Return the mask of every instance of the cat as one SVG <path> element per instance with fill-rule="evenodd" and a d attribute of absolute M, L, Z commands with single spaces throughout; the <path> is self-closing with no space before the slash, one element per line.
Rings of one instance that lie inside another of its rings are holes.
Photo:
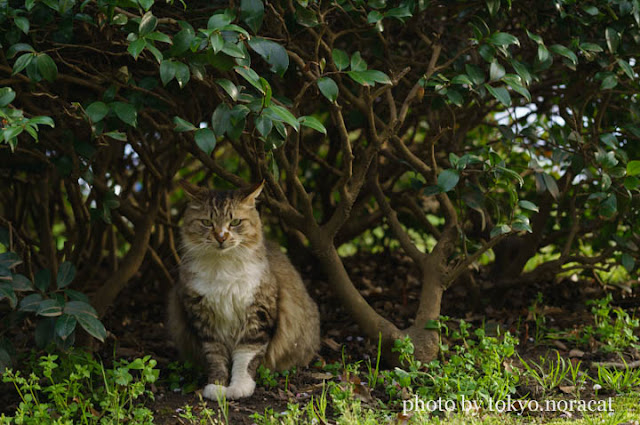
<path fill-rule="evenodd" d="M 308 364 L 320 347 L 320 325 L 318 307 L 307 292 L 300 276 L 278 244 L 266 240 L 263 236 L 262 223 L 256 207 L 256 199 L 262 191 L 264 182 L 252 187 L 229 191 L 210 190 L 193 185 L 183 180 L 180 184 L 190 198 L 181 231 L 183 253 L 179 280 L 170 293 L 168 307 L 168 329 L 182 357 L 192 359 L 208 368 L 208 383 L 201 394 L 208 399 L 238 399 L 252 395 L 255 389 L 255 372 L 260 363 L 271 369 L 279 371 Z"/>

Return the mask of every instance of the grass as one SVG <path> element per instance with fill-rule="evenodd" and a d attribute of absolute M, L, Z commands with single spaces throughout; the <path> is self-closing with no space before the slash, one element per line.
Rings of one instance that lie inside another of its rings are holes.
<path fill-rule="evenodd" d="M 640 369 L 616 369 L 599 366 L 589 369 L 581 362 L 564 359 L 557 351 L 536 361 L 520 358 L 516 351 L 518 340 L 508 332 L 496 329 L 490 334 L 483 326 L 475 327 L 465 321 L 444 317 L 428 325 L 440 333 L 440 355 L 428 364 L 414 358 L 414 348 L 410 339 L 397 340 L 393 349 L 402 366 L 388 370 L 380 368 L 382 346 L 378 340 L 376 356 L 364 361 L 348 362 L 343 350 L 342 362 L 324 364 L 323 369 L 329 378 L 303 402 L 289 402 L 285 408 L 268 408 L 250 417 L 258 425 L 338 424 L 345 425 L 476 424 L 480 425 L 531 424 L 620 424 L 640 420 Z M 75 351 L 64 355 L 47 355 L 31 362 L 26 374 L 8 369 L 3 375 L 3 381 L 13 385 L 21 403 L 10 416 L 0 416 L 0 424 L 154 424 L 154 417 L 146 402 L 154 398 L 149 386 L 157 381 L 171 391 L 191 392 L 194 386 L 200 387 L 197 370 L 187 364 L 173 363 L 168 366 L 167 376 L 160 380 L 155 361 L 148 356 L 130 361 L 118 360 L 109 368 L 87 353 Z M 593 303 L 594 328 L 607 330 L 589 333 L 603 348 L 620 343 L 632 348 L 637 340 L 628 337 L 612 341 L 614 330 L 637 329 L 633 318 L 609 307 L 609 299 Z M 200 401 L 175 411 L 178 423 L 194 425 L 234 424 L 228 400 L 206 401 Z M 297 371 L 275 373 L 260 367 L 257 378 L 258 384 L 269 391 L 279 387 L 287 391 L 290 377 Z M 531 384 L 541 388 L 541 393 L 533 396 L 528 390 Z M 541 321 L 541 335 L 548 331 Z"/>

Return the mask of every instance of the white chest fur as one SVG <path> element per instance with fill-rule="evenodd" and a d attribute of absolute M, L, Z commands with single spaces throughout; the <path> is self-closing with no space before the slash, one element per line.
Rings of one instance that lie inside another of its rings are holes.
<path fill-rule="evenodd" d="M 266 268 L 266 263 L 256 255 L 224 255 L 222 256 L 203 256 L 192 262 L 187 266 L 193 277 L 189 283 L 190 287 L 202 296 L 214 314 L 217 331 L 222 334 L 234 334 L 241 326 L 244 320 L 247 308 L 253 303 L 255 293 L 261 281 Z"/>

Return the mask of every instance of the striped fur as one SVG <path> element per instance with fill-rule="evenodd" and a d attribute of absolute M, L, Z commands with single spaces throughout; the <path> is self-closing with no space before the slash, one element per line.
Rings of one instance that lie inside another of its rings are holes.
<path fill-rule="evenodd" d="M 262 184 L 249 189 L 223 192 L 206 190 L 187 184 L 182 185 L 193 200 L 186 211 L 182 230 L 183 260 L 180 269 L 180 283 L 171 291 L 168 308 L 168 329 L 182 356 L 199 362 L 208 368 L 209 383 L 203 390 L 204 396 L 213 400 L 222 396 L 233 399 L 251 396 L 255 387 L 255 372 L 260 362 L 273 370 L 283 370 L 298 365 L 307 365 L 319 347 L 319 317 L 317 307 L 309 296 L 299 275 L 278 245 L 264 240 L 260 218 L 255 206 L 255 200 L 262 188 Z"/>

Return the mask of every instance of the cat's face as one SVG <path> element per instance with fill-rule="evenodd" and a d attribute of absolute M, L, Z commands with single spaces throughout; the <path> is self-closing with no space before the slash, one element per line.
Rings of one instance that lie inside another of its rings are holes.
<path fill-rule="evenodd" d="M 209 190 L 182 183 L 184 189 L 191 198 L 190 202 L 185 213 L 182 233 L 183 243 L 188 252 L 192 250 L 202 250 L 213 253 L 230 253 L 240 247 L 252 250 L 262 243 L 262 228 L 260 218 L 255 206 L 255 200 L 262 190 L 262 184 L 250 188 L 231 191 L 221 191 Z"/>

